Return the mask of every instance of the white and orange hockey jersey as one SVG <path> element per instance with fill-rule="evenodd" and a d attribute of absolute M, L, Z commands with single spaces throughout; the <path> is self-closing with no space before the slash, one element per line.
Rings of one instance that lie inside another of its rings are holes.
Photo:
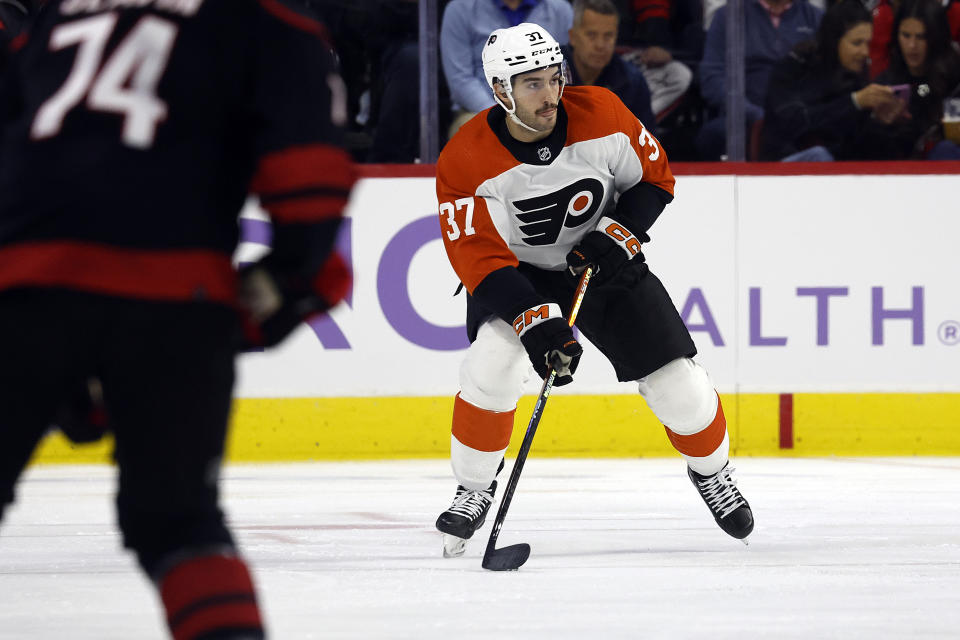
<path fill-rule="evenodd" d="M 437 164 L 437 193 L 443 240 L 451 265 L 471 295 L 488 274 L 523 262 L 545 270 L 563 270 L 566 266 L 565 256 L 588 232 L 595 230 L 602 217 L 612 218 L 631 227 L 629 205 L 621 196 L 627 192 L 636 193 L 638 185 L 653 186 L 662 198 L 651 219 L 634 232 L 643 233 L 673 194 L 674 180 L 665 153 L 656 139 L 611 91 L 598 87 L 576 86 L 565 88 L 555 129 L 546 139 L 531 143 L 518 142 L 506 132 L 503 110 L 498 105 L 481 113 L 465 124 L 445 147 Z"/>

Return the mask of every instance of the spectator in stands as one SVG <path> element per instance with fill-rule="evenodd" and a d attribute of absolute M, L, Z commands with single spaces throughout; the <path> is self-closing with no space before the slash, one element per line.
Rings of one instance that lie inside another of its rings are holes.
<path fill-rule="evenodd" d="M 611 0 L 573 0 L 573 25 L 569 32 L 569 44 L 560 46 L 568 66 L 573 84 L 602 86 L 613 91 L 645 126 L 652 130 L 657 123 L 651 107 L 651 94 L 644 76 L 637 67 L 614 54 L 618 29 L 619 15 Z"/>
<path fill-rule="evenodd" d="M 377 73 L 381 53 L 386 47 L 386 41 L 380 25 L 385 21 L 385 4 L 391 4 L 390 0 L 364 0 L 360 2 L 349 2 L 325 0 L 269 0 L 275 5 L 279 2 L 286 8 L 324 23 L 333 49 L 336 53 L 337 70 L 345 86 L 347 119 L 342 141 L 344 148 L 358 161 L 364 160 L 371 144 L 371 138 L 364 129 L 369 119 L 371 80 Z"/>
<path fill-rule="evenodd" d="M 623 18 L 619 39 L 622 44 L 638 47 L 642 50 L 657 46 L 668 51 L 672 58 L 696 65 L 702 56 L 705 31 L 703 24 L 703 0 L 614 0 Z M 659 55 L 657 51 L 650 51 L 653 56 Z"/>
<path fill-rule="evenodd" d="M 744 0 L 745 65 L 745 113 L 748 132 L 752 123 L 764 117 L 763 107 L 770 73 L 775 63 L 787 55 L 794 46 L 813 37 L 823 13 L 806 0 Z M 719 114 L 704 123 L 697 138 L 697 147 L 704 160 L 719 160 L 726 150 L 725 84 L 726 28 L 727 6 L 718 8 L 707 34 L 703 57 L 700 66 L 701 93 L 708 106 Z"/>
<path fill-rule="evenodd" d="M 376 21 L 370 25 L 384 41 L 381 57 L 371 79 L 371 102 L 369 127 L 372 131 L 372 144 L 365 158 L 368 163 L 412 163 L 420 159 L 420 78 L 419 21 L 417 0 L 380 0 Z M 441 145 L 450 121 L 450 105 L 449 92 L 443 78 L 442 73 L 438 73 L 438 107 Z M 439 0 L 437 9 L 441 11 L 448 1 Z"/>
<path fill-rule="evenodd" d="M 872 16 L 858 0 L 841 0 L 827 11 L 813 41 L 802 43 L 773 69 L 770 79 L 762 138 L 761 160 L 820 161 L 858 159 L 871 159 L 861 150 L 865 140 L 865 127 L 871 117 L 889 125 L 903 113 L 904 105 L 888 86 L 868 83 L 869 44 L 872 34 Z"/>
<path fill-rule="evenodd" d="M 486 40 L 494 30 L 528 22 L 543 26 L 560 45 L 568 43 L 568 33 L 573 21 L 573 10 L 568 0 L 451 0 L 443 14 L 440 36 L 441 59 L 445 76 L 454 106 L 453 121 L 450 128 L 450 136 L 476 113 L 494 105 L 493 95 L 486 81 L 482 68 L 481 53 Z"/>
<path fill-rule="evenodd" d="M 726 5 L 726 0 L 702 0 L 702 20 L 704 32 L 709 30 L 714 15 L 719 8 Z M 822 11 L 824 11 L 837 0 L 810 0 L 810 4 Z M 865 0 L 869 2 L 873 0 Z"/>
<path fill-rule="evenodd" d="M 652 95 L 652 109 L 659 119 L 680 100 L 690 87 L 694 75 L 688 65 L 676 58 L 699 61 L 703 45 L 703 32 L 700 27 L 701 15 L 699 0 L 630 0 L 626 2 L 620 0 L 621 4 L 626 4 L 624 26 L 620 35 L 621 44 L 631 45 L 632 49 L 625 57 L 641 68 Z"/>
<path fill-rule="evenodd" d="M 871 43 L 871 76 L 875 78 L 888 68 L 890 52 L 894 45 L 894 17 L 901 3 L 900 0 L 877 0 L 877 4 L 873 9 L 873 18 L 874 34 Z M 949 39 L 956 43 L 960 47 L 960 0 L 943 0 L 942 4 L 948 25 Z"/>
<path fill-rule="evenodd" d="M 902 0 L 893 23 L 895 38 L 890 47 L 890 64 L 888 69 L 875 80 L 883 85 L 909 85 L 908 110 L 905 117 L 886 127 L 870 127 L 876 130 L 871 139 L 877 146 L 877 155 L 890 158 L 960 159 L 960 148 L 954 143 L 943 139 L 941 122 L 944 97 L 960 93 L 960 54 L 951 43 L 947 15 L 939 0 Z"/>

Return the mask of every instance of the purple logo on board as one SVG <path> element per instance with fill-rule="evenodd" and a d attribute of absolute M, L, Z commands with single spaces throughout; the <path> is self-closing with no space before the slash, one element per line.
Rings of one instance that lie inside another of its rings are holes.
<path fill-rule="evenodd" d="M 446 326 L 436 325 L 420 315 L 413 306 L 408 286 L 408 277 L 413 257 L 424 245 L 441 239 L 435 213 L 411 222 L 399 230 L 386 246 L 378 264 L 376 277 L 377 295 L 385 317 L 397 334 L 417 346 L 438 351 L 464 350 L 468 345 L 465 326 Z M 885 296 L 889 288 L 874 286 L 871 290 L 871 303 L 868 311 L 872 345 L 885 345 L 885 328 L 894 322 L 909 323 L 911 331 L 911 343 L 916 346 L 924 345 L 924 286 L 910 286 L 910 303 L 896 306 L 886 301 Z M 704 333 L 714 346 L 722 347 L 726 344 L 704 290 L 693 286 L 680 307 L 680 315 L 692 334 Z M 849 295 L 849 288 L 844 286 L 818 287 L 796 287 L 796 297 L 810 299 L 814 302 L 817 346 L 830 346 L 830 313 L 836 302 Z M 763 326 L 763 289 L 751 286 L 748 291 L 748 345 L 754 347 L 785 347 L 788 343 L 788 336 L 776 335 L 774 330 Z M 323 315 L 309 323 L 325 349 L 350 349 L 351 345 L 341 329 L 331 317 Z M 240 222 L 243 241 L 268 245 L 272 234 L 268 222 L 245 219 Z M 947 319 L 938 326 L 938 339 L 945 345 L 960 344 L 960 323 Z M 336 245 L 347 261 L 352 264 L 352 220 L 346 219 Z M 352 305 L 352 290 L 345 303 Z M 902 288 L 898 287 L 895 292 L 899 297 Z M 701 321 L 690 320 L 695 314 Z"/>

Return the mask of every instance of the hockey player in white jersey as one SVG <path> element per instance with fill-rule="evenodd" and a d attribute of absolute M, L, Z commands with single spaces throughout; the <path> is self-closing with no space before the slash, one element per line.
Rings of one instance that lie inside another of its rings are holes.
<path fill-rule="evenodd" d="M 435 526 L 444 534 L 444 555 L 462 555 L 466 542 L 483 523 L 495 497 L 496 481 L 513 427 L 515 409 L 532 365 L 538 376 L 546 377 L 550 361 L 558 364 L 557 386 L 572 382 L 582 350 L 561 311 L 570 307 L 579 271 L 592 264 L 596 273 L 579 313 L 577 326 L 611 362 L 620 381 L 635 381 L 641 396 L 665 427 L 668 438 L 688 464 L 688 475 L 723 531 L 743 540 L 753 529 L 752 511 L 733 481 L 728 459 L 729 443 L 721 402 L 704 369 L 693 360 L 697 348 L 661 282 L 648 268 L 640 248 L 650 227 L 673 197 L 674 180 L 661 145 L 612 92 L 595 86 L 565 87 L 562 55 L 555 39 L 538 24 L 525 23 L 492 32 L 482 52 L 484 71 L 497 103 L 465 124 L 443 150 L 437 165 L 437 191 L 442 238 L 451 264 L 467 290 L 467 328 L 471 344 L 462 363 L 452 419 L 451 462 L 458 485 L 452 505 L 440 515 Z"/>

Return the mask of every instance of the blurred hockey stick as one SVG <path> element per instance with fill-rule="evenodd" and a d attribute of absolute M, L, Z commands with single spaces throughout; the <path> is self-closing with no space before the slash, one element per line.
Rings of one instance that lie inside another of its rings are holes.
<path fill-rule="evenodd" d="M 482 568 L 494 571 L 509 571 L 516 570 L 526 562 L 530 553 L 530 546 L 524 542 L 499 549 L 495 546 L 509 507 L 546 403 L 552 389 L 556 375 L 556 370 L 552 364 L 544 381 L 516 459 L 493 526 L 482 561 Z M 593 271 L 592 267 L 587 267 L 582 273 L 568 319 L 568 325 L 573 326 Z"/>

